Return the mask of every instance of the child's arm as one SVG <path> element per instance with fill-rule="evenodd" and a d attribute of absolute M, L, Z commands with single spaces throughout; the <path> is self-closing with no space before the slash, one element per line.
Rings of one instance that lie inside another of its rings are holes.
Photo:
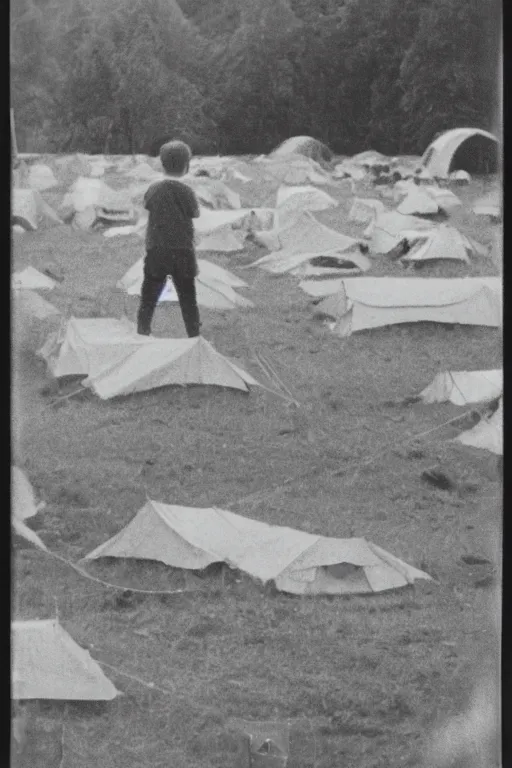
<path fill-rule="evenodd" d="M 198 218 L 200 215 L 200 210 L 198 200 L 193 190 L 189 188 L 190 194 L 190 218 Z"/>

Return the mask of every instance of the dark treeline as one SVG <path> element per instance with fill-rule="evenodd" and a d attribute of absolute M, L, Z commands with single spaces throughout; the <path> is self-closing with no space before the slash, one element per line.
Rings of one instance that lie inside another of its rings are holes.
<path fill-rule="evenodd" d="M 351 154 L 371 147 L 386 153 L 421 153 L 436 133 L 455 126 L 493 127 L 496 115 L 500 21 L 500 6 L 496 0 L 13 0 L 11 6 L 11 100 L 15 112 L 18 146 L 21 151 L 111 153 L 152 152 L 168 137 L 179 137 L 189 142 L 196 153 L 260 153 L 269 151 L 287 137 L 299 134 L 314 135 L 340 154 Z"/>

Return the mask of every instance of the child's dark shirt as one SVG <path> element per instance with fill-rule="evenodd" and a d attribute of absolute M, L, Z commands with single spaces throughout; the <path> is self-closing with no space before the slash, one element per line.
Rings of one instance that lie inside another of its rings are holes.
<path fill-rule="evenodd" d="M 192 189 L 177 179 L 167 178 L 151 184 L 144 197 L 144 206 L 149 212 L 148 223 L 146 233 L 146 251 L 194 250 L 194 229 L 192 219 L 198 217 L 200 212 L 197 199 Z"/>

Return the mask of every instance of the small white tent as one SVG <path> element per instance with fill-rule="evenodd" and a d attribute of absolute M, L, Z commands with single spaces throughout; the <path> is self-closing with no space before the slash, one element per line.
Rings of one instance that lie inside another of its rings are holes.
<path fill-rule="evenodd" d="M 438 205 L 442 211 L 449 212 L 455 208 L 462 206 L 462 201 L 451 190 L 433 185 L 430 185 L 423 187 L 423 191 L 430 195 Z"/>
<path fill-rule="evenodd" d="M 281 228 L 267 234 L 273 234 L 280 244 L 280 249 L 265 256 L 252 263 L 251 267 L 258 266 L 267 271 L 277 274 L 288 272 L 314 257 L 340 254 L 361 271 L 367 271 L 370 266 L 370 261 L 360 252 L 358 241 L 323 225 L 309 211 L 303 211 L 298 218 L 294 218 L 289 221 Z"/>
<path fill-rule="evenodd" d="M 32 487 L 28 479 L 23 471 L 16 467 L 11 466 L 11 495 L 12 499 L 11 508 L 11 523 L 15 532 L 22 537 L 41 549 L 46 550 L 46 546 L 34 531 L 29 528 L 25 523 L 26 520 L 34 516 L 46 506 L 44 502 L 36 503 L 35 495 Z"/>
<path fill-rule="evenodd" d="M 433 215 L 439 213 L 440 207 L 434 199 L 426 190 L 417 187 L 411 189 L 397 209 L 397 213 L 405 215 Z"/>
<path fill-rule="evenodd" d="M 28 167 L 28 187 L 41 191 L 57 186 L 58 182 L 52 170 L 48 165 L 40 164 L 35 164 Z"/>
<path fill-rule="evenodd" d="M 500 398 L 497 410 L 488 418 L 484 417 L 471 429 L 464 432 L 455 439 L 455 441 L 467 446 L 487 450 L 498 455 L 503 455 L 503 421 L 502 398 Z"/>
<path fill-rule="evenodd" d="M 30 231 L 34 231 L 40 228 L 54 226 L 63 224 L 62 220 L 45 201 L 37 190 L 31 189 L 24 189 L 14 188 L 12 192 L 12 200 L 11 223 L 20 225 L 24 229 Z"/>
<path fill-rule="evenodd" d="M 13 273 L 12 278 L 12 288 L 16 290 L 19 289 L 42 290 L 51 290 L 57 285 L 56 281 L 45 275 L 30 265 L 24 269 Z"/>
<path fill-rule="evenodd" d="M 378 215 L 365 231 L 364 236 L 370 238 L 370 250 L 374 253 L 386 254 L 396 246 L 402 238 L 401 233 L 405 230 L 415 230 L 424 231 L 433 229 L 434 225 L 429 221 L 416 217 L 403 215 L 395 211 L 391 211 Z"/>
<path fill-rule="evenodd" d="M 88 229 L 98 220 L 118 223 L 123 222 L 133 222 L 137 218 L 136 213 L 127 195 L 112 189 L 100 178 L 91 178 L 79 177 L 73 184 L 70 190 L 64 197 L 60 209 L 64 218 L 68 218 L 72 214 L 74 223 L 82 229 Z"/>
<path fill-rule="evenodd" d="M 30 621 L 13 621 L 11 625 L 12 637 L 12 698 L 18 700 L 27 700 L 40 699 L 80 701 L 90 700 L 112 700 L 120 693 L 106 677 L 98 664 L 85 649 L 81 648 L 56 620 L 32 620 Z"/>
<path fill-rule="evenodd" d="M 271 525 L 216 508 L 193 508 L 170 505 L 148 500 L 129 524 L 111 539 L 86 556 L 89 560 L 105 557 L 149 559 L 159 561 L 174 567 L 198 570 L 216 562 L 224 562 L 262 582 L 274 581 L 279 590 L 294 594 L 333 594 L 378 592 L 402 587 L 412 583 L 417 579 L 431 579 L 427 574 L 412 567 L 362 538 L 340 539 L 324 537 L 285 527 Z"/>
<path fill-rule="evenodd" d="M 402 257 L 402 262 L 412 262 L 442 260 L 456 260 L 469 263 L 471 255 L 486 255 L 486 249 L 471 241 L 459 232 L 456 228 L 444 225 L 438 228 L 424 233 L 418 232 L 413 235 L 416 241 L 406 255 Z M 407 239 L 408 233 L 403 231 L 402 236 Z"/>
<path fill-rule="evenodd" d="M 324 299 L 317 307 L 317 311 L 337 319 L 333 331 L 342 337 L 361 330 L 402 323 L 431 322 L 497 327 L 501 325 L 501 305 L 502 283 L 500 278 L 485 277 L 457 278 L 398 278 L 388 277 L 364 278 L 355 277 L 342 280 L 339 292 Z"/>
<path fill-rule="evenodd" d="M 193 189 L 197 197 L 203 204 L 211 206 L 214 209 L 241 209 L 241 203 L 240 196 L 220 180 L 202 176 L 197 177 L 188 175 L 181 180 Z"/>
<path fill-rule="evenodd" d="M 333 183 L 330 177 L 323 169 L 322 166 L 312 159 L 301 156 L 297 154 L 291 154 L 284 158 L 272 156 L 268 158 L 264 157 L 254 161 L 267 177 L 283 184 L 293 185 L 308 184 L 325 185 Z"/>
<path fill-rule="evenodd" d="M 428 404 L 446 402 L 451 402 L 456 405 L 464 405 L 489 401 L 501 396 L 503 389 L 503 372 L 500 368 L 495 370 L 473 371 L 447 371 L 438 373 L 430 384 L 419 395 L 422 401 Z"/>
<path fill-rule="evenodd" d="M 196 292 L 198 305 L 212 309 L 225 310 L 233 309 L 237 307 L 254 307 L 253 303 L 248 299 L 235 292 L 234 287 L 247 287 L 247 284 L 228 271 L 205 260 L 198 259 L 199 274 L 196 278 Z M 141 258 L 127 271 L 121 280 L 117 283 L 117 287 L 121 288 L 129 295 L 140 295 L 143 277 L 143 259 Z M 166 286 L 160 297 L 158 302 L 179 302 L 171 278 L 168 278 Z"/>
<path fill-rule="evenodd" d="M 317 210 L 319 211 L 338 206 L 338 202 L 324 191 L 310 185 L 292 186 L 285 185 L 280 187 L 277 191 L 276 198 L 276 207 L 278 217 L 280 210 L 285 208 L 297 211 L 308 210 L 313 211 Z"/>
<path fill-rule="evenodd" d="M 138 335 L 130 323 L 112 318 L 71 318 L 62 334 L 52 334 L 39 352 L 39 356 L 46 360 L 49 369 L 55 378 L 70 375 L 82 375 L 87 377 L 82 383 L 103 399 L 174 385 L 203 384 L 238 389 L 247 392 L 250 386 L 257 386 L 259 382 L 219 353 L 202 337 L 181 339 L 159 338 Z"/>
<path fill-rule="evenodd" d="M 451 171 L 461 169 L 471 172 L 476 168 L 479 173 L 485 172 L 485 158 L 477 156 L 488 155 L 490 168 L 495 168 L 497 160 L 498 141 L 492 133 L 476 128 L 457 128 L 446 131 L 439 136 L 427 147 L 422 159 L 423 166 L 435 177 L 448 177 Z M 459 151 L 464 146 L 467 151 L 463 157 Z"/>
<path fill-rule="evenodd" d="M 284 141 L 271 153 L 270 157 L 286 157 L 290 155 L 301 155 L 319 162 L 330 162 L 332 158 L 332 152 L 326 144 L 312 137 L 300 135 L 288 138 Z"/>

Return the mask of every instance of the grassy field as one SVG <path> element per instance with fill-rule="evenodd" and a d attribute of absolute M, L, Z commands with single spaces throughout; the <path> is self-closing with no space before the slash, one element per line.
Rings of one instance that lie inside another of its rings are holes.
<path fill-rule="evenodd" d="M 448 441 L 461 430 L 451 426 L 414 438 L 466 410 L 452 405 L 404 405 L 402 401 L 425 387 L 438 371 L 501 367 L 501 335 L 497 329 L 421 324 L 384 328 L 340 339 L 318 322 L 296 278 L 270 275 L 260 270 L 238 270 L 265 252 L 254 248 L 240 255 L 203 254 L 247 280 L 254 309 L 225 312 L 202 311 L 204 337 L 220 350 L 270 387 L 256 361 L 256 351 L 270 360 L 301 406 L 295 410 L 279 398 L 257 389 L 248 394 L 204 388 L 164 389 L 104 403 L 90 394 L 53 402 L 44 365 L 33 355 L 46 331 L 36 327 L 14 339 L 14 460 L 26 471 L 46 509 L 30 522 L 50 549 L 74 563 L 129 522 L 147 499 L 192 506 L 219 506 L 264 521 L 337 537 L 362 536 L 436 578 L 400 592 L 366 597 L 290 597 L 256 585 L 242 575 L 213 568 L 196 576 L 147 562 L 98 561 L 87 566 L 89 573 L 113 583 L 154 590 L 187 589 L 179 595 L 122 595 L 81 577 L 66 565 L 34 549 L 15 543 L 13 613 L 16 618 L 49 618 L 58 610 L 63 627 L 100 662 L 156 686 L 152 689 L 105 666 L 105 671 L 124 695 L 105 705 L 40 705 L 43 718 L 65 720 L 64 768 L 143 768 L 238 768 L 244 765 L 240 742 L 244 720 L 291 720 L 290 768 L 383 768 L 420 765 L 433 726 L 464 706 L 476 676 L 497 654 L 488 616 L 488 565 L 467 566 L 460 558 L 467 553 L 486 555 L 496 564 L 491 542 L 501 515 L 495 458 Z M 14 237 L 13 266 L 58 267 L 66 278 L 48 298 L 63 311 L 82 316 L 135 316 L 137 302 L 118 293 L 114 284 L 143 252 L 143 242 L 134 236 L 111 239 L 62 227 Z M 470 202 L 486 192 L 484 181 L 456 190 L 466 204 L 452 219 L 466 233 L 487 244 L 496 229 L 471 215 Z M 318 215 L 323 222 L 351 235 L 362 232 L 347 221 L 351 198 L 341 183 L 326 190 L 341 201 L 338 208 Z M 498 274 L 491 260 L 479 259 L 472 264 L 423 268 L 417 275 Z M 178 305 L 164 305 L 156 313 L 155 335 L 184 336 Z M 458 491 L 442 491 L 421 482 L 422 470 L 439 464 L 460 483 Z M 371 274 L 403 274 L 403 269 L 377 258 Z M 255 205 L 269 200 L 270 189 L 242 201 Z M 43 195 L 54 203 L 57 192 Z"/>

